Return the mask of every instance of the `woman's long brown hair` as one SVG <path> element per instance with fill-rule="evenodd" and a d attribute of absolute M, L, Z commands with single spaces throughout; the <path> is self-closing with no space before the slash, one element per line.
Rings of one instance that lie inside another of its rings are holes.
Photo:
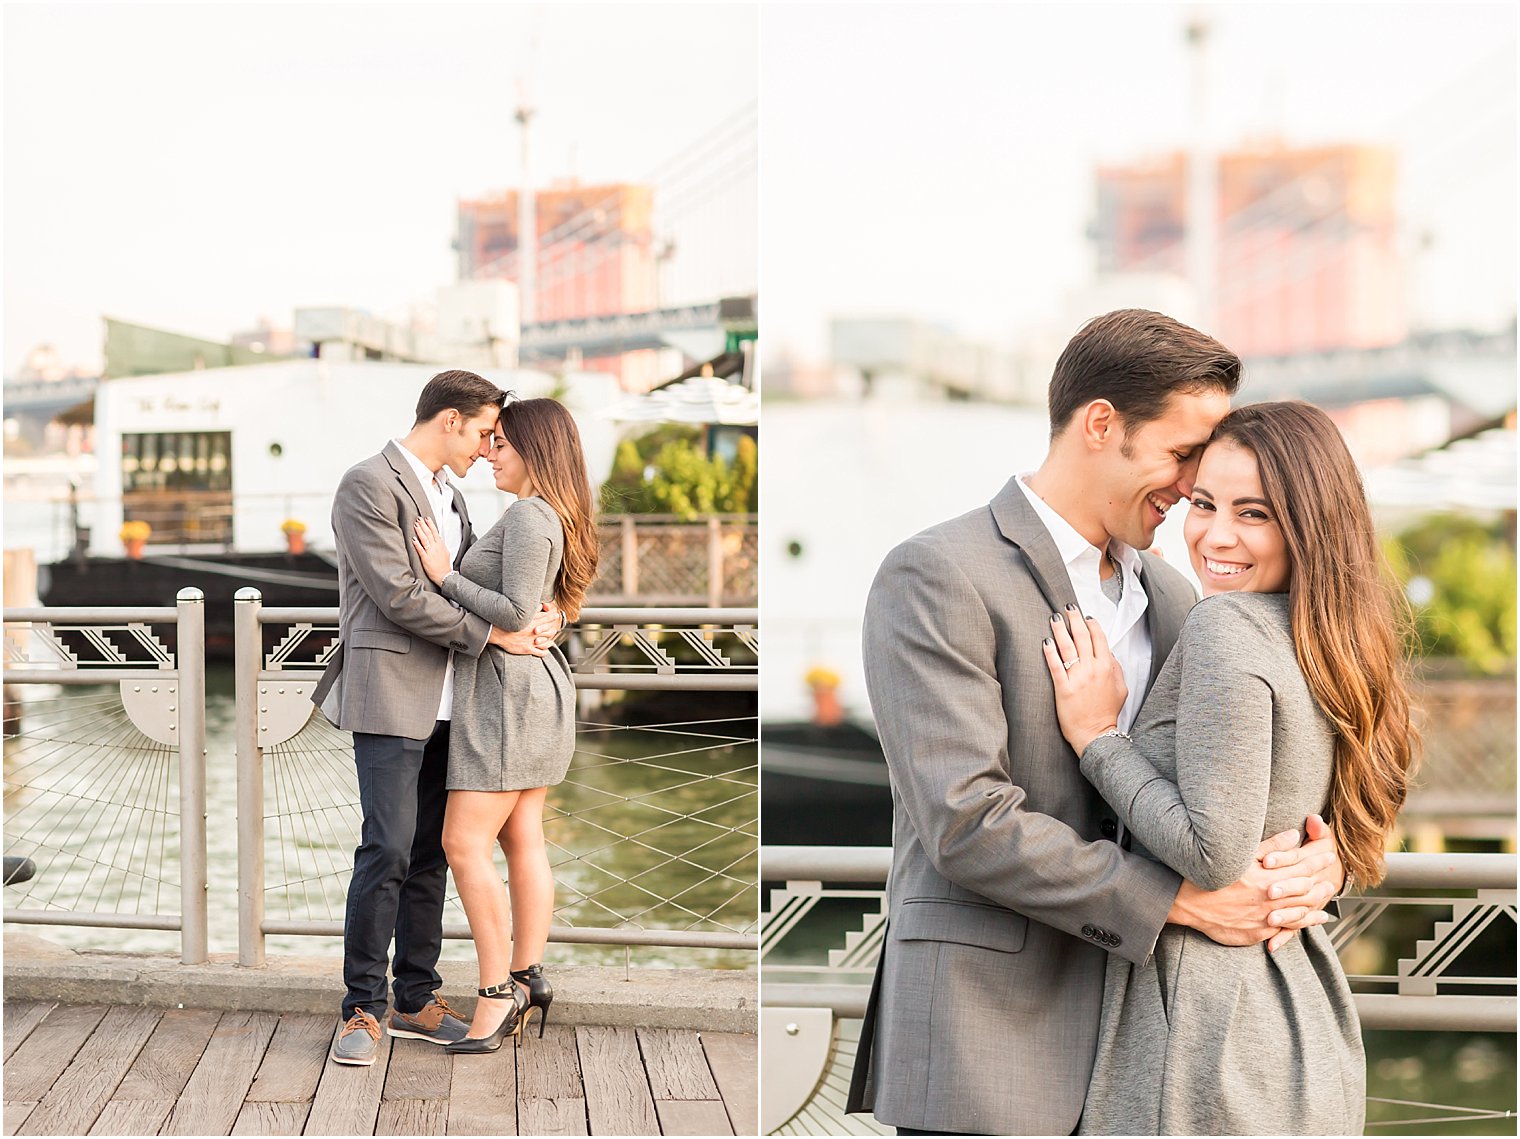
<path fill-rule="evenodd" d="M 1383 879 L 1385 843 L 1406 796 L 1418 746 L 1404 676 L 1402 627 L 1408 610 L 1392 583 L 1378 546 L 1360 475 L 1338 429 L 1324 412 L 1307 403 L 1288 401 L 1247 405 L 1233 411 L 1218 425 L 1212 442 L 1231 441 L 1255 454 L 1265 497 L 1271 502 L 1290 557 L 1290 612 L 1297 661 L 1315 699 L 1336 730 L 1329 816 L 1343 862 L 1361 885 L 1375 885 Z"/>
<path fill-rule="evenodd" d="M 553 508 L 562 523 L 564 535 L 562 563 L 555 579 L 553 597 L 569 622 L 577 619 L 587 591 L 595 576 L 598 559 L 598 541 L 587 469 L 576 424 L 565 406 L 553 399 L 537 398 L 507 403 L 500 414 L 500 427 L 507 441 L 522 456 L 534 492 Z"/>

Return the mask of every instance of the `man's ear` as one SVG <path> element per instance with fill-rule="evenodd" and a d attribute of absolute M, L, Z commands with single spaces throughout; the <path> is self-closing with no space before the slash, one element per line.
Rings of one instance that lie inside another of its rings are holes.
<path fill-rule="evenodd" d="M 1086 404 L 1078 413 L 1078 427 L 1084 446 L 1089 450 L 1102 450 L 1111 443 L 1122 439 L 1122 426 L 1119 414 L 1110 401 L 1099 399 Z"/>

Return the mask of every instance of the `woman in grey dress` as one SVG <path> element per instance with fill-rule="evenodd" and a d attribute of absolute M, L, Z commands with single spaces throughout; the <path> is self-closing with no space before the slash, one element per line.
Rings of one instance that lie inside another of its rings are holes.
<path fill-rule="evenodd" d="M 563 780 L 575 749 L 575 693 L 568 664 L 558 647 L 548 647 L 543 656 L 513 656 L 489 646 L 477 660 L 456 654 L 443 844 L 476 945 L 481 997 L 466 1038 L 446 1046 L 453 1053 L 495 1052 L 507 1036 L 518 1034 L 536 1007 L 542 1035 L 553 993 L 540 965 L 552 915 L 553 883 L 544 842 L 542 815 L 548 787 Z M 465 554 L 456 572 L 431 521 L 419 522 L 415 541 L 426 572 L 449 599 L 510 632 L 527 627 L 550 601 L 571 621 L 577 616 L 596 569 L 597 547 L 590 486 L 577 428 L 566 408 L 550 398 L 505 403 L 496 426 L 490 459 L 497 487 L 517 497 L 498 522 Z M 510 898 L 496 869 L 493 852 L 499 843 L 507 857 Z"/>
<path fill-rule="evenodd" d="M 1263 836 L 1294 827 L 1309 815 L 1328 814 L 1348 869 L 1362 885 L 1381 881 L 1384 845 L 1408 786 L 1413 747 L 1393 593 L 1387 588 L 1360 477 L 1337 429 L 1324 413 L 1305 403 L 1254 404 L 1232 412 L 1219 426 L 1200 463 L 1184 533 L 1205 597 L 1192 611 L 1133 728 L 1133 739 L 1115 727 L 1125 684 L 1098 625 L 1075 617 L 1055 624 L 1046 647 L 1063 731 L 1087 776 L 1133 834 L 1135 847 L 1206 888 L 1222 888 L 1241 877 Z M 1277 948 L 1221 946 L 1188 927 L 1166 926 L 1144 967 L 1110 956 L 1097 1055 L 1079 1131 L 1090 1134 L 1360 1134 L 1364 1123 L 1365 1059 L 1353 1000 L 1329 936 L 1317 925 Z"/>

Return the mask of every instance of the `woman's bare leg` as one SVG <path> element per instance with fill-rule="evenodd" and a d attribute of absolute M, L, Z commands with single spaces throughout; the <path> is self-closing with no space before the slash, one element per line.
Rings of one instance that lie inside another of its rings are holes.
<path fill-rule="evenodd" d="M 543 831 L 543 813 L 548 788 L 522 790 L 516 805 L 497 835 L 507 858 L 511 913 L 514 933 L 511 949 L 511 968 L 520 970 L 542 961 L 552 918 L 554 890 Z"/>
<path fill-rule="evenodd" d="M 456 791 L 449 792 L 442 839 L 443 845 L 475 943 L 481 988 L 506 983 L 512 959 L 512 931 L 507 893 L 494 862 L 494 843 L 517 805 L 521 792 Z M 488 1036 L 499 1026 L 514 1006 L 507 1000 L 481 999 L 477 1003 L 468 1036 L 477 1038 Z"/>

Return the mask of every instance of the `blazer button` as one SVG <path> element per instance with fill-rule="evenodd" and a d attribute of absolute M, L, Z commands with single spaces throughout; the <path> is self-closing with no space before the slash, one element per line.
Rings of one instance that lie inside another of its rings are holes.
<path fill-rule="evenodd" d="M 1081 932 L 1084 936 L 1090 939 L 1096 939 L 1097 935 L 1097 931 L 1092 925 L 1088 924 L 1083 927 Z"/>
<path fill-rule="evenodd" d="M 1108 818 L 1103 818 L 1100 824 L 1100 834 L 1105 839 L 1112 840 L 1116 838 L 1118 830 L 1116 820 Z"/>

